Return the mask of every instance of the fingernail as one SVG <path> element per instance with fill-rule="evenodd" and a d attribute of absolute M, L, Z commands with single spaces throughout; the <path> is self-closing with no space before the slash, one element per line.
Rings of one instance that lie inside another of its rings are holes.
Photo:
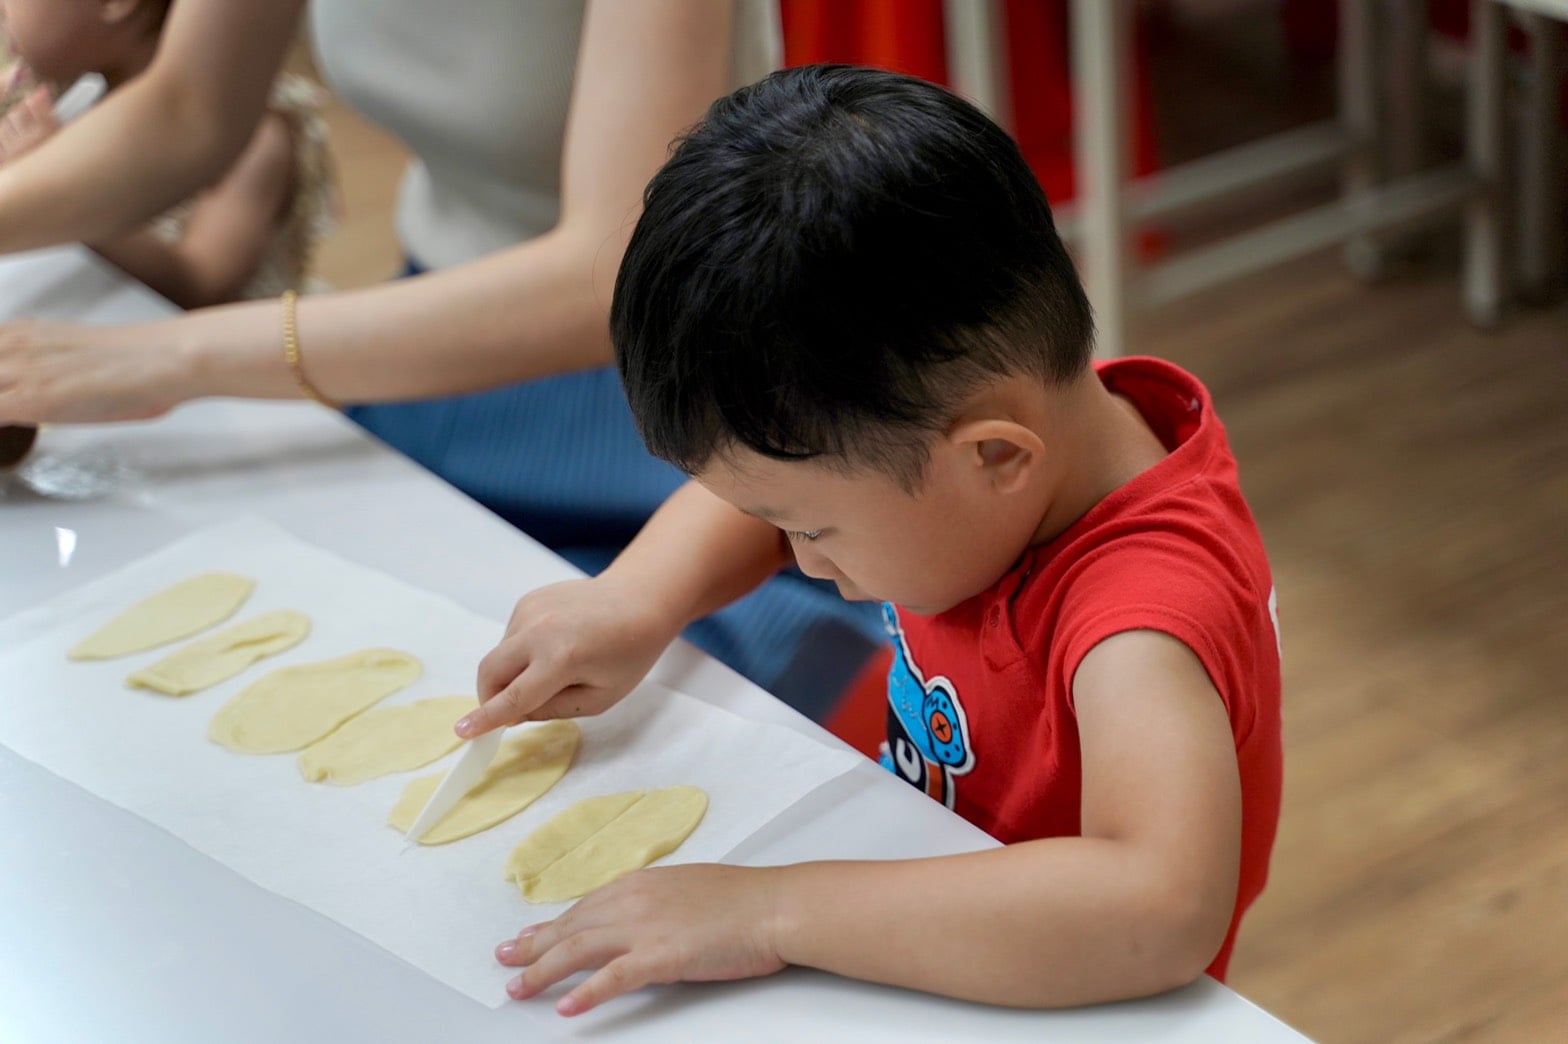
<path fill-rule="evenodd" d="M 523 977 L 519 975 L 510 980 L 506 985 L 506 989 L 507 993 L 516 999 L 522 999 L 520 996 L 523 990 Z"/>
<path fill-rule="evenodd" d="M 473 716 L 468 716 L 458 721 L 455 726 L 455 731 L 461 736 L 468 736 L 476 728 L 477 722 Z"/>
<path fill-rule="evenodd" d="M 505 941 L 496 948 L 496 955 L 503 960 L 507 960 L 511 958 L 515 955 L 517 947 L 515 941 Z"/>
<path fill-rule="evenodd" d="M 532 936 L 538 931 L 539 925 L 530 925 L 521 930 L 518 934 L 516 938 L 524 938 Z"/>
<path fill-rule="evenodd" d="M 577 1014 L 581 1009 L 580 1003 L 573 994 L 569 994 L 559 1000 L 556 1007 L 559 1014 L 565 1016 L 569 1016 Z"/>

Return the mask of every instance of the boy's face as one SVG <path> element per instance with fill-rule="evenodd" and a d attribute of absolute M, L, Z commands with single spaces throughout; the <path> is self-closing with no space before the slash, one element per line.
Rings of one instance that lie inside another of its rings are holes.
<path fill-rule="evenodd" d="M 1001 481 L 981 446 L 937 439 L 920 488 L 907 493 L 893 477 L 863 468 L 845 474 L 812 461 L 780 461 L 737 447 L 717 458 L 695 477 L 708 490 L 734 506 L 785 530 L 803 573 L 835 582 L 843 596 L 852 600 L 883 600 L 924 616 L 942 612 L 986 590 L 1008 571 L 1030 542 L 1041 516 L 1037 497 Z"/>

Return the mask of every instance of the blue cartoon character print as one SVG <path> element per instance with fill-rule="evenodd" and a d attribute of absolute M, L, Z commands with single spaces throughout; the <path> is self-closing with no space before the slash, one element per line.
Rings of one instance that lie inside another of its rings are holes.
<path fill-rule="evenodd" d="M 888 740 L 879 758 L 883 766 L 951 809 L 955 803 L 955 778 L 972 771 L 974 760 L 964 709 L 952 683 L 946 677 L 924 678 L 911 657 L 905 635 L 892 606 L 883 605 L 884 624 L 892 641 L 894 658 L 889 675 Z"/>

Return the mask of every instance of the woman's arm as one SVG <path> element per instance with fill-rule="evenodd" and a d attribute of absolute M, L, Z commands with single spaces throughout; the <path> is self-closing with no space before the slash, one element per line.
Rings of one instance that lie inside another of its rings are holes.
<path fill-rule="evenodd" d="M 29 153 L 0 168 L 0 253 L 24 250 L 63 242 L 101 240 L 121 234 L 218 180 L 244 149 L 263 112 L 270 85 L 293 36 L 305 0 L 183 0 L 171 9 L 155 59 L 146 71 Z"/>
<path fill-rule="evenodd" d="M 396 400 L 453 394 L 604 364 L 611 358 L 607 318 L 611 287 L 647 181 L 666 159 L 672 139 L 697 120 L 729 84 L 732 0 L 594 0 L 588 6 L 564 149 L 562 215 L 553 231 L 510 249 L 441 272 L 352 292 L 312 296 L 298 305 L 298 327 L 306 373 L 321 392 L 341 402 Z M 292 399 L 299 394 L 281 353 L 278 305 L 267 302 L 203 310 L 178 319 L 120 329 L 37 327 L 30 332 L 0 328 L 0 419 L 17 421 L 75 419 L 110 420 L 155 414 L 184 399 L 213 395 Z M 137 376 L 143 368 L 160 376 L 158 386 Z M 105 353 L 121 362 L 101 366 Z"/>

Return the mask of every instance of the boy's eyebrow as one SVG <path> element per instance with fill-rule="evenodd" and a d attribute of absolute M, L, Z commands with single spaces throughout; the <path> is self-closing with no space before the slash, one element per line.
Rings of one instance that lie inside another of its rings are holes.
<path fill-rule="evenodd" d="M 755 508 L 739 508 L 742 512 L 748 515 L 776 525 L 779 518 L 782 517 L 780 513 L 771 508 L 765 507 L 759 507 Z"/>

